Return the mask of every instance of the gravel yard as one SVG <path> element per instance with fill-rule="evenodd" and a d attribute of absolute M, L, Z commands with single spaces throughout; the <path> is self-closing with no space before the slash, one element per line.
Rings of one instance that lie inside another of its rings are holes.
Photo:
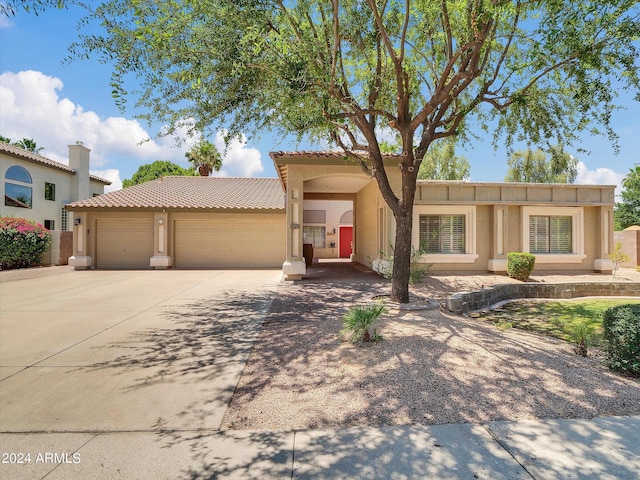
<path fill-rule="evenodd" d="M 309 279 L 280 286 L 224 419 L 222 429 L 298 429 L 343 426 L 429 424 L 546 418 L 587 418 L 604 415 L 640 415 L 640 379 L 610 373 L 592 353 L 586 358 L 575 355 L 570 344 L 542 336 L 512 329 L 502 332 L 486 322 L 431 310 L 392 312 L 385 314 L 378 327 L 384 342 L 353 345 L 340 341 L 341 316 L 354 304 L 389 291 L 389 283 L 372 273 L 365 273 L 348 264 L 320 265 L 311 268 Z M 417 294 L 440 299 L 454 292 L 513 281 L 507 277 L 495 275 L 447 276 L 433 275 L 411 290 Z M 550 282 L 583 281 L 640 281 L 640 273 L 625 269 L 616 275 L 572 275 L 534 276 L 531 280 Z"/>

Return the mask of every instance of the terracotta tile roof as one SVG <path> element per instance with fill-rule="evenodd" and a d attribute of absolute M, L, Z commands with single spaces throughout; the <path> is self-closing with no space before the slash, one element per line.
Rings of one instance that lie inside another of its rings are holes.
<path fill-rule="evenodd" d="M 17 157 L 54 168 L 75 175 L 75 171 L 67 165 L 56 162 L 38 154 L 26 150 L 4 142 L 0 142 L 0 153 L 4 153 L 11 156 Z M 92 175 L 90 175 L 91 180 L 97 181 L 106 185 L 111 185 L 111 181 Z"/>
<path fill-rule="evenodd" d="M 285 210 L 285 195 L 277 178 L 243 178 L 168 176 L 162 178 L 66 205 L 68 210 L 93 208 L 186 209 L 272 209 Z"/>

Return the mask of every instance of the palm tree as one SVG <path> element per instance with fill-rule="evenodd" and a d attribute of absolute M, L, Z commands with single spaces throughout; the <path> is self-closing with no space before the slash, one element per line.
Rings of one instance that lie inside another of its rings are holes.
<path fill-rule="evenodd" d="M 30 152 L 38 154 L 45 148 L 43 147 L 38 147 L 35 141 L 32 139 L 23 138 L 23 139 L 17 142 L 13 143 L 14 146 L 21 148 Z"/>
<path fill-rule="evenodd" d="M 208 141 L 203 140 L 192 147 L 190 151 L 185 154 L 186 158 L 192 163 L 195 169 L 197 169 L 201 176 L 209 176 L 214 170 L 219 171 L 222 166 L 222 159 L 220 154 L 215 145 Z"/>

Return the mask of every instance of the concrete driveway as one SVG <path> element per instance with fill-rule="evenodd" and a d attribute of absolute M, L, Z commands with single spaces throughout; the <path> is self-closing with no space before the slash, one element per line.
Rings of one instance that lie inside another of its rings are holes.
<path fill-rule="evenodd" d="M 0 277 L 0 425 L 2 452 L 31 453 L 31 464 L 0 463 L 0 478 L 40 478 L 60 466 L 60 462 L 35 462 L 37 454 L 66 454 L 69 460 L 61 464 L 76 468 L 58 471 L 62 478 L 77 478 L 82 466 L 96 479 L 96 464 L 89 465 L 90 449 L 82 448 L 100 433 L 194 432 L 218 430 L 259 328 L 281 277 L 281 270 L 180 271 L 74 271 L 60 267 L 56 275 L 37 275 L 33 278 L 19 279 L 4 271 Z M 131 456 L 141 452 L 139 438 L 125 450 Z M 131 458 L 113 459 L 109 464 L 131 463 Z M 100 455 L 108 455 L 109 449 L 101 438 Z M 73 452 L 79 456 L 74 463 Z"/>

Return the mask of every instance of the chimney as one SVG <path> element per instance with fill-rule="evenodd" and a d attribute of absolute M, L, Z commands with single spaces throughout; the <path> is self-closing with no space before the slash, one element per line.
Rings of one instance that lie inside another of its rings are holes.
<path fill-rule="evenodd" d="M 76 176 L 72 179 L 71 202 L 75 201 L 87 199 L 91 197 L 89 181 L 90 151 L 87 147 L 83 146 L 83 142 L 77 141 L 75 145 L 69 145 L 69 167 L 74 170 Z"/>

